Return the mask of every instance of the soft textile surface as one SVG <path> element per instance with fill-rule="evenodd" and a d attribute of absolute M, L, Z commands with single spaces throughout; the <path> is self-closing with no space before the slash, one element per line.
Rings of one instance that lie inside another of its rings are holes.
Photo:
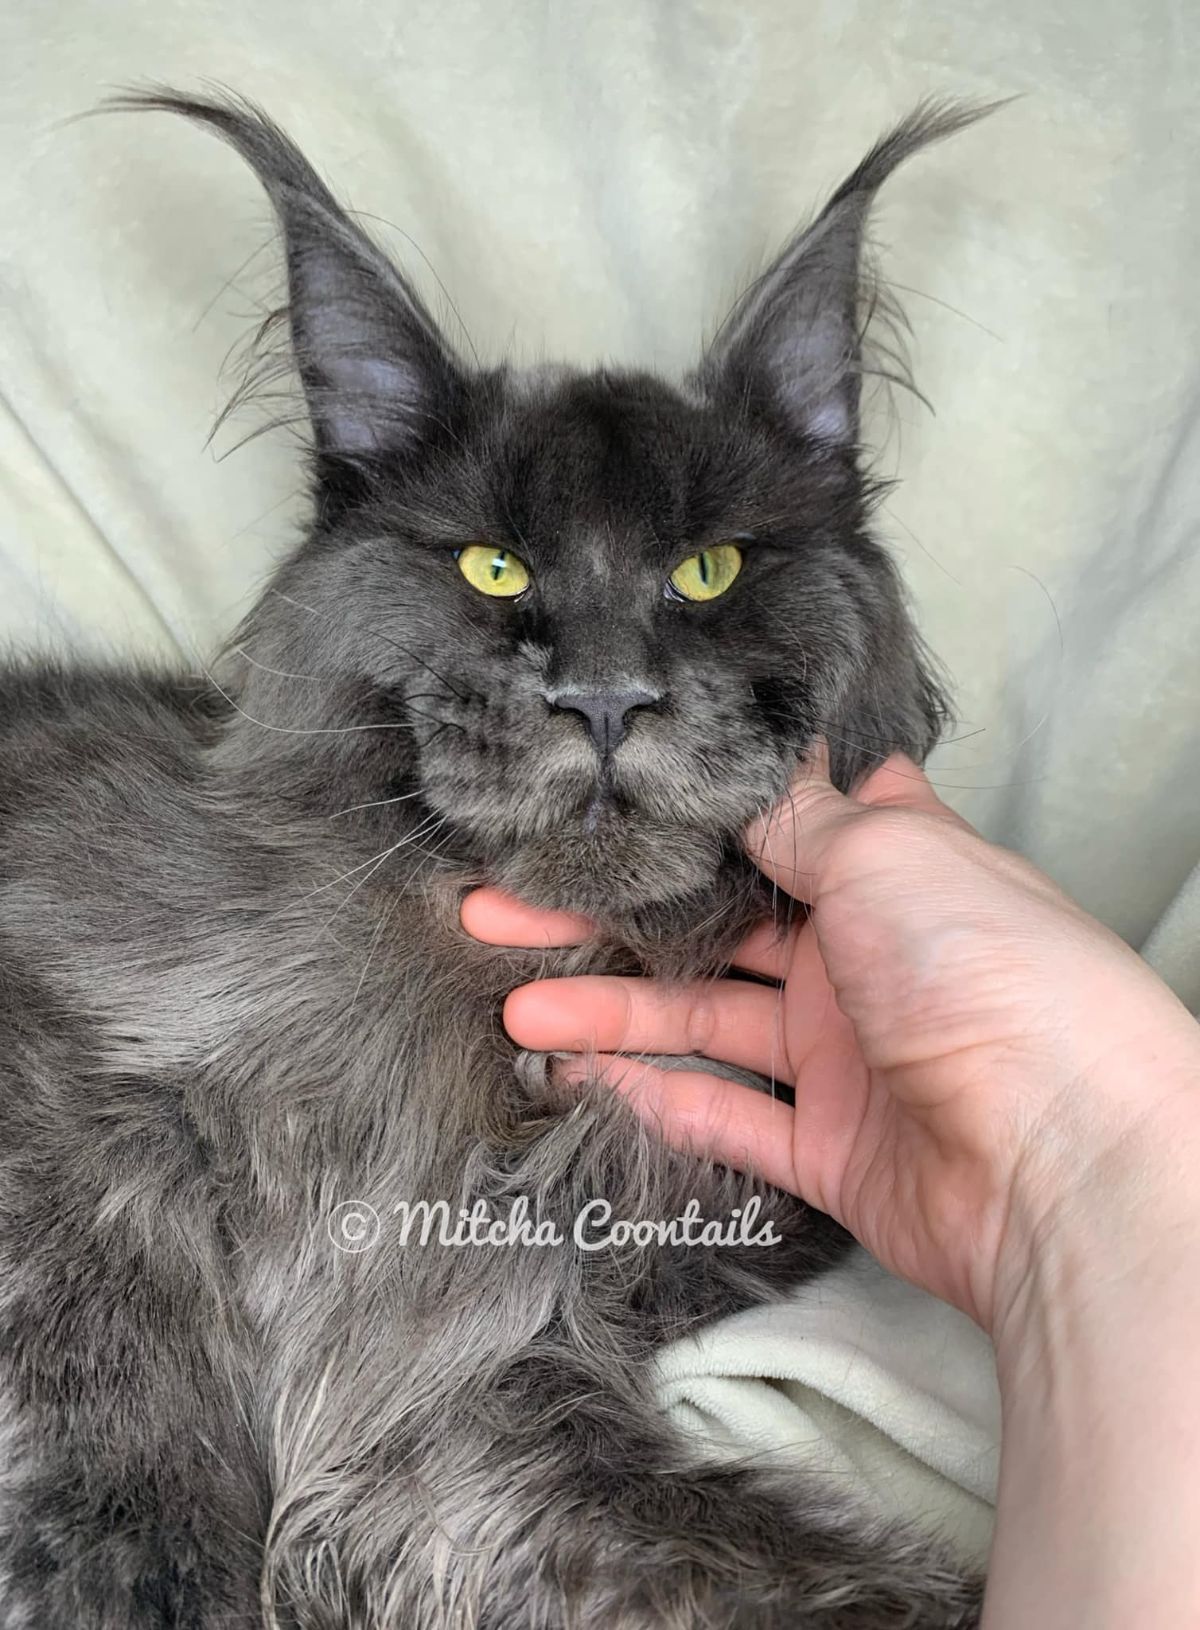
<path fill-rule="evenodd" d="M 918 1513 L 960 1556 L 982 1562 L 987 1555 L 998 1468 L 999 1401 L 988 1339 L 965 1316 L 889 1276 L 862 1252 L 850 1263 L 801 1290 L 781 1308 L 751 1311 L 728 1320 L 714 1333 L 675 1344 L 659 1363 L 660 1393 L 678 1424 L 739 1458 L 760 1453 L 782 1464 L 801 1464 L 858 1493 L 865 1507 L 885 1519 Z"/>
<path fill-rule="evenodd" d="M 1196 518 L 1200 496 L 1200 173 L 1196 167 L 1198 10 L 1179 1 L 835 0 L 803 7 L 786 0 L 403 0 L 264 0 L 24 2 L 0 13 L 0 629 L 18 642 L 204 658 L 292 537 L 303 494 L 287 436 L 263 436 L 221 463 L 237 428 L 206 449 L 222 360 L 273 291 L 267 208 L 250 175 L 211 138 L 156 117 L 66 121 L 127 80 L 225 81 L 266 104 L 406 263 L 443 312 L 434 266 L 478 352 L 683 365 L 746 274 L 852 165 L 882 128 L 927 92 L 1024 98 L 894 179 L 877 219 L 884 264 L 911 316 L 916 373 L 938 416 L 906 397 L 875 401 L 866 423 L 883 471 L 903 478 L 879 519 L 904 562 L 927 636 L 953 672 L 963 721 L 935 761 L 938 785 L 984 831 L 1029 853 L 1200 1003 L 1200 861 Z M 969 1549 L 983 1544 L 996 1402 L 987 1347 L 965 1322 L 860 1264 L 780 1310 L 757 1312 L 674 1354 L 664 1367 L 665 1401 L 726 1446 L 802 1454 L 886 1509 L 921 1513 Z"/>

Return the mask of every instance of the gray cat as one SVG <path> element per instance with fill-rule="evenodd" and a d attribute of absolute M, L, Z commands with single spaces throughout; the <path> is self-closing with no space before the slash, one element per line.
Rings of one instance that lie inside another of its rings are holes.
<path fill-rule="evenodd" d="M 4 674 L 0 802 L 0 1628 L 23 1630 L 888 1630 L 975 1624 L 980 1588 L 914 1535 L 876 1527 L 814 1479 L 706 1458 L 655 1410 L 649 1361 L 662 1343 L 820 1274 L 847 1248 L 839 1228 L 786 1195 L 664 1147 L 610 1091 L 560 1089 L 542 1060 L 517 1054 L 498 1021 L 504 994 L 535 972 L 609 968 L 685 977 L 719 970 L 748 924 L 777 908 L 739 852 L 738 832 L 782 792 L 816 734 L 828 736 L 843 787 L 896 746 L 923 757 L 945 714 L 887 556 L 867 530 L 873 488 L 857 458 L 863 223 L 877 187 L 901 160 L 975 116 L 967 109 L 923 108 L 878 144 L 735 308 L 692 376 L 676 387 L 646 373 L 468 367 L 405 280 L 347 216 L 284 134 L 246 103 L 160 94 L 127 102 L 179 112 L 218 131 L 255 167 L 279 215 L 287 249 L 290 338 L 313 426 L 311 528 L 243 625 L 210 682 L 164 673 L 25 665 Z M 465 937 L 456 913 L 465 886 L 482 879 L 598 919 L 594 946 L 546 956 L 491 950 Z M 774 1243 L 576 1245 L 573 1219 L 600 1198 L 618 1219 L 731 1218 L 748 1207 Z M 403 1224 L 423 1200 L 441 1217 L 527 1215 L 562 1241 L 448 1245 Z"/>

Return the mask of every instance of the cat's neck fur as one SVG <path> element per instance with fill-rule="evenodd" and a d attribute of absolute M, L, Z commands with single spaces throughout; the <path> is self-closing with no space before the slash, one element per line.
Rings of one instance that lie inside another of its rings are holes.
<path fill-rule="evenodd" d="M 186 766 L 188 820 L 194 830 L 185 867 L 147 877 L 128 856 L 118 862 L 121 893 L 148 891 L 153 903 L 119 968 L 97 966 L 83 941 L 74 946 L 105 1009 L 105 1071 L 172 1075 L 185 1083 L 186 1108 L 203 1138 L 248 1167 L 266 1202 L 292 1205 L 288 1173 L 321 1169 L 330 1183 L 356 1192 L 389 1174 L 445 1186 L 470 1143 L 509 1144 L 530 1112 L 499 1016 L 504 997 L 515 984 L 541 973 L 653 966 L 679 973 L 714 965 L 757 905 L 737 867 L 693 906 L 703 934 L 664 938 L 662 918 L 630 917 L 625 938 L 553 953 L 502 950 L 477 944 L 460 928 L 457 909 L 466 888 L 483 877 L 473 858 L 439 835 L 439 824 L 396 772 L 394 756 L 364 742 L 355 775 L 348 775 L 343 743 L 338 782 L 323 777 L 320 751 L 278 756 L 279 774 L 264 775 L 262 729 L 234 708 Z M 175 804 L 180 767 L 153 792 Z"/>

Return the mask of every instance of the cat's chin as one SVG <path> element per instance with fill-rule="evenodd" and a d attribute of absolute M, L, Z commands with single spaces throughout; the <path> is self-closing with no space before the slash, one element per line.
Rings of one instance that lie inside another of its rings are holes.
<path fill-rule="evenodd" d="M 633 954 L 634 966 L 668 979 L 684 979 L 718 971 L 726 965 L 750 924 L 772 916 L 771 898 L 759 874 L 734 845 L 710 834 L 628 818 L 588 834 L 579 828 L 535 839 L 494 859 L 488 870 L 492 881 L 530 903 L 547 908 L 582 912 L 596 922 L 599 942 Z"/>
<path fill-rule="evenodd" d="M 712 888 L 722 867 L 725 849 L 716 837 L 646 819 L 603 820 L 591 831 L 585 823 L 531 840 L 495 860 L 491 869 L 494 881 L 530 903 L 548 908 L 580 912 L 604 922 L 621 919 L 645 909 L 705 894 Z"/>

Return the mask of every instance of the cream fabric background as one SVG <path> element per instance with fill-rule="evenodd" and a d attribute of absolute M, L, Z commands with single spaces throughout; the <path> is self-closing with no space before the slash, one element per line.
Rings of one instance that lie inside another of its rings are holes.
<path fill-rule="evenodd" d="M 1200 13 L 1182 0 L 812 0 L 370 0 L 206 0 L 8 0 L 0 27 L 0 634 L 77 648 L 204 653 L 227 630 L 294 533 L 303 500 L 287 436 L 261 437 L 221 463 L 204 441 L 222 397 L 220 364 L 272 290 L 269 212 L 251 176 L 215 140 L 160 117 L 65 121 L 130 79 L 221 80 L 255 97 L 293 132 L 346 201 L 393 224 L 378 229 L 444 311 L 428 267 L 436 267 L 480 353 L 684 365 L 745 277 L 855 162 L 878 133 L 926 92 L 1023 98 L 990 121 L 917 161 L 887 188 L 876 223 L 883 263 L 911 316 L 917 377 L 938 416 L 903 398 L 868 415 L 880 469 L 903 479 L 880 519 L 903 561 L 927 638 L 953 673 L 963 724 L 936 758 L 935 780 L 986 833 L 1026 851 L 1133 944 L 1143 944 L 1193 1005 L 1200 997 L 1200 831 L 1200 552 L 1196 547 L 1200 470 L 1200 177 L 1196 92 Z M 990 1408 L 986 1365 L 968 1339 L 939 1348 L 950 1395 L 971 1368 L 978 1415 Z M 744 1326 L 694 1359 L 697 1372 L 742 1372 L 739 1355 L 765 1349 Z M 870 1317 L 871 1285 L 853 1276 L 845 1292 L 852 1317 Z M 798 1337 L 781 1371 L 819 1378 Z"/>

